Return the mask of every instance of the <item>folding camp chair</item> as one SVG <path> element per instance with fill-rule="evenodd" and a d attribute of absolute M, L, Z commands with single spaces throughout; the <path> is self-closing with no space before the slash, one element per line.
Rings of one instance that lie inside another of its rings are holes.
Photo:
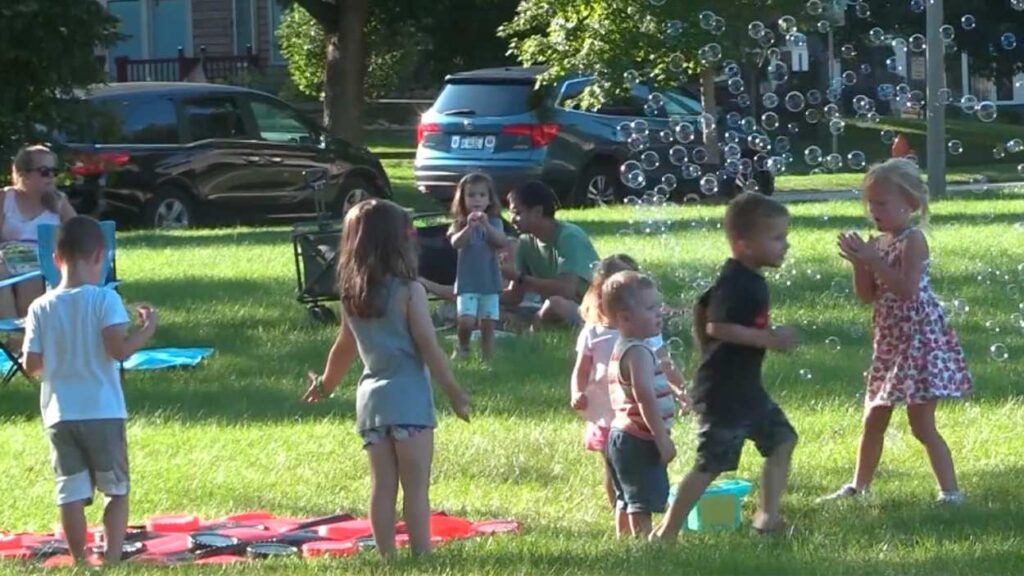
<path fill-rule="evenodd" d="M 40 224 L 38 228 L 37 252 L 39 263 L 39 270 L 26 273 L 0 281 L 0 288 L 6 288 L 25 281 L 39 278 L 43 278 L 46 289 L 52 289 L 59 285 L 61 280 L 61 273 L 54 260 L 58 226 L 51 224 Z M 112 221 L 101 221 L 100 225 L 104 236 L 106 249 L 101 277 L 105 287 L 117 289 L 118 284 L 116 277 L 116 224 Z M 9 383 L 19 372 L 28 379 L 28 375 L 21 362 L 20 350 L 11 350 L 5 341 L 0 340 L 0 350 L 10 362 L 10 366 L 0 379 L 0 385 Z M 0 332 L 16 333 L 24 331 L 24 318 L 0 320 Z"/>

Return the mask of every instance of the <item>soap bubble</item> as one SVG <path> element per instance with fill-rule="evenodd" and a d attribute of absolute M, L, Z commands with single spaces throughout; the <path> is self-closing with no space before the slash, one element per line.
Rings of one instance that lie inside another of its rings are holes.
<path fill-rule="evenodd" d="M 702 11 L 699 16 L 699 21 L 701 28 L 706 30 L 710 30 L 714 24 L 716 16 L 713 12 L 709 11 Z"/>
<path fill-rule="evenodd" d="M 639 83 L 641 78 L 639 73 L 635 70 L 627 70 L 623 75 L 623 80 L 627 85 L 631 85 Z"/>
<path fill-rule="evenodd" d="M 764 107 L 769 109 L 773 109 L 777 107 L 779 103 L 779 97 L 775 94 L 771 92 L 764 94 L 762 99 L 762 103 Z"/>
<path fill-rule="evenodd" d="M 774 175 L 778 175 L 784 172 L 786 167 L 785 161 L 782 157 L 773 156 L 767 161 L 766 165 L 766 169 Z"/>
<path fill-rule="evenodd" d="M 683 177 L 688 180 L 692 180 L 696 179 L 700 176 L 702 171 L 699 165 L 690 163 L 683 165 L 682 173 Z"/>
<path fill-rule="evenodd" d="M 875 27 L 870 30 L 868 36 L 869 40 L 872 44 L 879 45 L 884 41 L 885 37 L 885 32 L 881 28 Z"/>
<path fill-rule="evenodd" d="M 890 129 L 886 129 L 881 131 L 880 135 L 882 142 L 886 144 L 890 144 L 894 141 L 895 137 L 895 132 Z"/>
<path fill-rule="evenodd" d="M 1006 148 L 1001 144 L 993 148 L 993 157 L 998 160 L 1005 158 L 1006 154 Z"/>
<path fill-rule="evenodd" d="M 791 146 L 791 142 L 789 138 L 785 136 L 779 136 L 775 142 L 774 148 L 777 153 L 785 154 L 790 151 Z"/>
<path fill-rule="evenodd" d="M 843 158 L 840 154 L 836 153 L 832 153 L 825 157 L 824 162 L 824 166 L 829 170 L 834 172 L 842 168 Z"/>
<path fill-rule="evenodd" d="M 1007 151 L 1014 154 L 1024 150 L 1024 140 L 1018 139 L 1020 138 L 1016 138 L 1009 141 L 1006 146 Z"/>
<path fill-rule="evenodd" d="M 685 65 L 685 59 L 682 54 L 677 52 L 672 54 L 669 58 L 668 64 L 671 71 L 676 72 L 680 72 L 684 69 Z"/>
<path fill-rule="evenodd" d="M 832 352 L 839 352 L 841 349 L 841 342 L 839 338 L 834 336 L 831 336 L 825 339 L 826 348 Z"/>
<path fill-rule="evenodd" d="M 803 380 L 812 380 L 813 376 L 812 372 L 808 369 L 799 369 L 798 374 L 799 378 Z"/>
<path fill-rule="evenodd" d="M 997 117 L 998 112 L 997 107 L 993 102 L 986 101 L 981 103 L 978 105 L 977 112 L 978 118 L 982 121 L 988 123 L 993 122 Z"/>
<path fill-rule="evenodd" d="M 817 124 L 821 119 L 821 113 L 819 109 L 812 108 L 805 111 L 805 120 L 810 124 Z"/>
<path fill-rule="evenodd" d="M 650 4 L 651 4 L 655 6 L 660 6 L 664 4 L 666 0 L 649 0 Z"/>
<path fill-rule="evenodd" d="M 662 144 L 671 144 L 674 140 L 674 136 L 672 130 L 664 129 L 659 131 L 659 139 Z"/>
<path fill-rule="evenodd" d="M 678 20 L 671 20 L 666 23 L 666 34 L 671 37 L 676 37 L 682 34 L 683 28 L 683 24 Z"/>
<path fill-rule="evenodd" d="M 944 25 L 940 27 L 940 35 L 945 42 L 952 42 L 955 37 L 955 29 L 950 25 Z"/>
<path fill-rule="evenodd" d="M 948 144 L 948 150 L 950 154 L 955 155 L 960 155 L 963 151 L 963 143 L 959 140 L 951 140 Z"/>
<path fill-rule="evenodd" d="M 1001 362 L 1007 360 L 1008 356 L 1008 351 L 1006 345 L 1001 343 L 996 343 L 991 346 L 989 350 L 990 356 L 994 361 Z"/>
<path fill-rule="evenodd" d="M 780 32 L 784 34 L 788 34 L 796 31 L 797 27 L 797 23 L 795 18 L 791 16 L 787 15 L 781 17 L 778 21 L 778 25 Z"/>
<path fill-rule="evenodd" d="M 730 143 L 725 147 L 723 151 L 725 156 L 727 160 L 738 160 L 741 156 L 742 152 L 740 146 L 734 143 Z"/>
<path fill-rule="evenodd" d="M 855 4 L 855 13 L 858 18 L 865 19 L 869 18 L 871 14 L 871 10 L 869 5 L 864 2 L 859 2 Z"/>
<path fill-rule="evenodd" d="M 961 19 L 961 25 L 964 30 L 973 30 L 976 25 L 976 20 L 974 16 L 970 14 L 965 14 Z"/>
<path fill-rule="evenodd" d="M 720 60 L 722 56 L 722 48 L 720 44 L 714 43 L 710 43 L 703 48 L 707 51 L 708 59 L 713 62 L 716 62 Z"/>
<path fill-rule="evenodd" d="M 974 114 L 978 107 L 979 101 L 977 97 L 972 95 L 966 95 L 961 98 L 960 106 L 963 112 L 967 114 Z"/>
<path fill-rule="evenodd" d="M 777 83 L 783 83 L 787 81 L 789 77 L 789 69 L 787 65 L 781 61 L 775 60 L 768 67 L 768 76 L 771 81 Z"/>
<path fill-rule="evenodd" d="M 938 93 L 939 103 L 943 105 L 948 105 L 952 103 L 954 98 L 953 91 L 948 88 L 941 88 Z"/>
<path fill-rule="evenodd" d="M 703 164 L 708 161 L 709 155 L 706 149 L 702 147 L 698 147 L 692 151 L 691 155 L 693 162 L 699 164 Z"/>
<path fill-rule="evenodd" d="M 1024 11 L 1024 0 L 1010 0 L 1010 5 L 1014 10 L 1019 11 Z"/>
<path fill-rule="evenodd" d="M 802 33 L 798 32 L 792 32 L 786 35 L 786 39 L 789 46 L 798 48 L 807 46 L 807 40 L 806 36 Z"/>
<path fill-rule="evenodd" d="M 895 95 L 896 91 L 895 87 L 892 84 L 884 83 L 877 86 L 877 94 L 879 99 L 883 101 L 888 101 L 893 99 Z"/>
<path fill-rule="evenodd" d="M 1024 163 L 1018 165 L 1018 171 L 1019 175 L 1024 176 Z"/>
<path fill-rule="evenodd" d="M 683 166 L 688 160 L 688 153 L 685 147 L 678 145 L 674 145 L 669 151 L 669 159 L 672 164 L 679 166 Z"/>
<path fill-rule="evenodd" d="M 791 122 L 787 124 L 787 129 L 789 133 L 794 135 L 799 133 L 801 129 L 799 122 Z"/>
<path fill-rule="evenodd" d="M 737 95 L 743 92 L 745 88 L 745 82 L 740 78 L 733 78 L 728 80 L 727 84 L 729 92 L 735 95 Z"/>
<path fill-rule="evenodd" d="M 914 34 L 909 38 L 908 45 L 910 49 L 915 52 L 921 52 L 925 50 L 927 45 L 926 39 L 924 35 L 918 34 Z"/>
<path fill-rule="evenodd" d="M 805 7 L 807 14 L 812 15 L 820 15 L 823 10 L 823 5 L 821 0 L 808 0 Z"/>
<path fill-rule="evenodd" d="M 703 194 L 710 196 L 718 192 L 718 180 L 715 174 L 706 174 L 701 178 L 700 185 L 700 189 Z"/>
<path fill-rule="evenodd" d="M 751 38 L 756 40 L 761 38 L 764 34 L 766 30 L 765 26 L 762 22 L 758 21 L 752 21 L 748 26 L 748 33 Z"/>
<path fill-rule="evenodd" d="M 900 66 L 899 62 L 895 56 L 889 57 L 886 61 L 886 67 L 888 71 L 895 73 L 899 73 L 902 67 Z"/>
<path fill-rule="evenodd" d="M 799 112 L 805 108 L 805 98 L 803 94 L 797 91 L 792 91 L 785 96 L 785 108 L 791 112 Z"/>
<path fill-rule="evenodd" d="M 695 136 L 695 129 L 693 125 L 687 122 L 683 122 L 676 127 L 675 132 L 675 137 L 679 142 L 684 144 L 692 142 Z"/>
<path fill-rule="evenodd" d="M 830 120 L 829 127 L 830 132 L 834 135 L 840 135 L 844 132 L 846 124 L 842 119 L 836 119 Z"/>
<path fill-rule="evenodd" d="M 811 145 L 805 149 L 804 154 L 805 163 L 811 166 L 817 165 L 821 163 L 823 157 L 823 153 L 820 147 Z"/>
<path fill-rule="evenodd" d="M 850 292 L 850 287 L 849 282 L 843 279 L 836 278 L 832 282 L 830 287 L 830 291 L 834 294 L 842 296 L 848 295 Z"/>
<path fill-rule="evenodd" d="M 816 89 L 812 89 L 807 92 L 806 97 L 807 102 L 811 105 L 815 106 L 821 103 L 822 99 L 822 95 L 820 91 Z"/>
<path fill-rule="evenodd" d="M 862 63 L 859 68 L 862 75 L 870 75 L 872 71 L 872 68 L 870 64 L 866 63 Z"/>
<path fill-rule="evenodd" d="M 664 174 L 661 181 L 661 185 L 665 187 L 667 191 L 671 192 L 677 187 L 678 181 L 675 175 L 671 174 Z"/>
<path fill-rule="evenodd" d="M 857 83 L 857 74 L 853 71 L 845 71 L 842 75 L 842 83 L 847 86 L 851 86 Z"/>
<path fill-rule="evenodd" d="M 710 32 L 715 35 L 721 35 L 726 29 L 726 22 L 723 18 L 716 16 L 712 25 L 710 29 Z"/>
<path fill-rule="evenodd" d="M 751 99 L 749 94 L 743 93 L 745 94 L 740 94 L 737 98 L 737 103 L 739 107 L 744 108 L 749 107 L 751 103 Z"/>
<path fill-rule="evenodd" d="M 925 9 L 925 4 L 924 0 L 910 0 L 910 10 L 915 13 L 923 13 Z"/>
<path fill-rule="evenodd" d="M 846 44 L 841 47 L 841 56 L 845 59 L 855 59 L 857 56 L 857 52 L 855 47 L 851 44 Z"/>
<path fill-rule="evenodd" d="M 831 23 L 827 20 L 822 20 L 817 23 L 816 27 L 819 33 L 824 34 L 828 34 L 831 30 Z"/>
<path fill-rule="evenodd" d="M 1017 45 L 1017 41 L 1016 37 L 1013 33 L 1007 32 L 1002 35 L 1000 39 L 1001 45 L 1003 49 L 1008 50 L 1014 50 Z"/>
<path fill-rule="evenodd" d="M 645 152 L 641 155 L 640 163 L 644 170 L 651 171 L 656 170 L 660 164 L 660 160 L 659 155 L 655 152 L 650 150 Z"/>
<path fill-rule="evenodd" d="M 864 152 L 860 151 L 852 151 L 847 156 L 847 163 L 852 169 L 859 170 L 864 168 L 866 164 L 866 158 Z"/>
<path fill-rule="evenodd" d="M 773 131 L 777 129 L 779 125 L 779 118 L 777 114 L 773 112 L 767 112 L 762 115 L 761 121 L 762 125 L 765 129 L 769 131 Z"/>

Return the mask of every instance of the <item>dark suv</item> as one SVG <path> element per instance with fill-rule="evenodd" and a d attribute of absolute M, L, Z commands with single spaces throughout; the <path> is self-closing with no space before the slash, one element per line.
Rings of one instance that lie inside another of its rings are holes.
<path fill-rule="evenodd" d="M 422 115 L 418 128 L 415 177 L 418 190 L 443 203 L 451 201 L 456 183 L 466 173 L 480 169 L 492 176 L 501 195 L 525 180 L 540 179 L 552 185 L 564 205 L 583 205 L 621 200 L 629 193 L 641 193 L 664 181 L 671 182 L 671 196 L 678 198 L 698 194 L 700 172 L 680 171 L 682 157 L 704 156 L 699 133 L 677 140 L 675 128 L 681 123 L 699 127 L 703 113 L 702 104 L 682 87 L 658 89 L 663 104 L 652 112 L 647 104 L 654 90 L 647 84 L 637 83 L 625 99 L 610 102 L 596 112 L 582 111 L 572 106 L 572 102 L 595 78 L 589 77 L 568 78 L 538 90 L 535 83 L 545 67 L 513 67 L 476 70 L 450 75 L 432 107 Z M 623 183 L 619 168 L 627 159 L 641 159 L 641 151 L 631 151 L 624 125 L 639 121 L 646 125 L 650 135 L 648 151 L 656 152 L 657 166 L 645 166 L 645 184 L 631 190 Z M 754 172 L 761 191 L 770 194 L 772 185 L 770 174 Z M 736 187 L 734 178 L 719 188 L 728 197 Z M 751 150 L 743 150 L 743 157 L 752 158 Z"/>
<path fill-rule="evenodd" d="M 214 214 L 261 215 L 307 211 L 314 207 L 314 188 L 334 214 L 340 215 L 355 203 L 370 196 L 391 197 L 391 185 L 380 161 L 368 150 L 330 136 L 291 106 L 269 95 L 244 88 L 206 84 L 146 82 L 97 86 L 70 103 L 70 120 L 55 137 L 57 150 L 68 162 L 73 180 L 66 191 L 74 206 L 82 213 L 108 213 L 130 217 L 152 227 L 186 227 Z M 325 181 L 327 186 L 310 185 Z"/>

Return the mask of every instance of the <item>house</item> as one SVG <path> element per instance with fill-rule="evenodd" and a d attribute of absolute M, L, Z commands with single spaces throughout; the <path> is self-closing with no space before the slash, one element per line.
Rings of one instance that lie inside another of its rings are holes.
<path fill-rule="evenodd" d="M 283 69 L 285 64 L 274 33 L 280 23 L 282 11 L 279 0 L 97 0 L 121 21 L 120 32 L 128 36 L 103 54 L 111 81 L 150 80 L 218 79 L 209 77 L 212 73 L 218 76 L 254 65 L 264 70 Z M 206 64 L 198 66 L 201 57 L 215 63 L 231 65 L 217 67 L 215 72 Z"/>

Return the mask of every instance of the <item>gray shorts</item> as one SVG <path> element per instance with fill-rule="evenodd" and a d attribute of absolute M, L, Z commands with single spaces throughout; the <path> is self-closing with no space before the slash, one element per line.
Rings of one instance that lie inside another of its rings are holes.
<path fill-rule="evenodd" d="M 56 478 L 56 502 L 58 506 L 80 501 L 91 504 L 93 495 L 96 489 L 108 497 L 128 495 L 129 489 L 129 474 L 125 426 L 124 419 L 102 419 L 60 422 L 46 429 L 50 444 L 52 465 Z"/>

